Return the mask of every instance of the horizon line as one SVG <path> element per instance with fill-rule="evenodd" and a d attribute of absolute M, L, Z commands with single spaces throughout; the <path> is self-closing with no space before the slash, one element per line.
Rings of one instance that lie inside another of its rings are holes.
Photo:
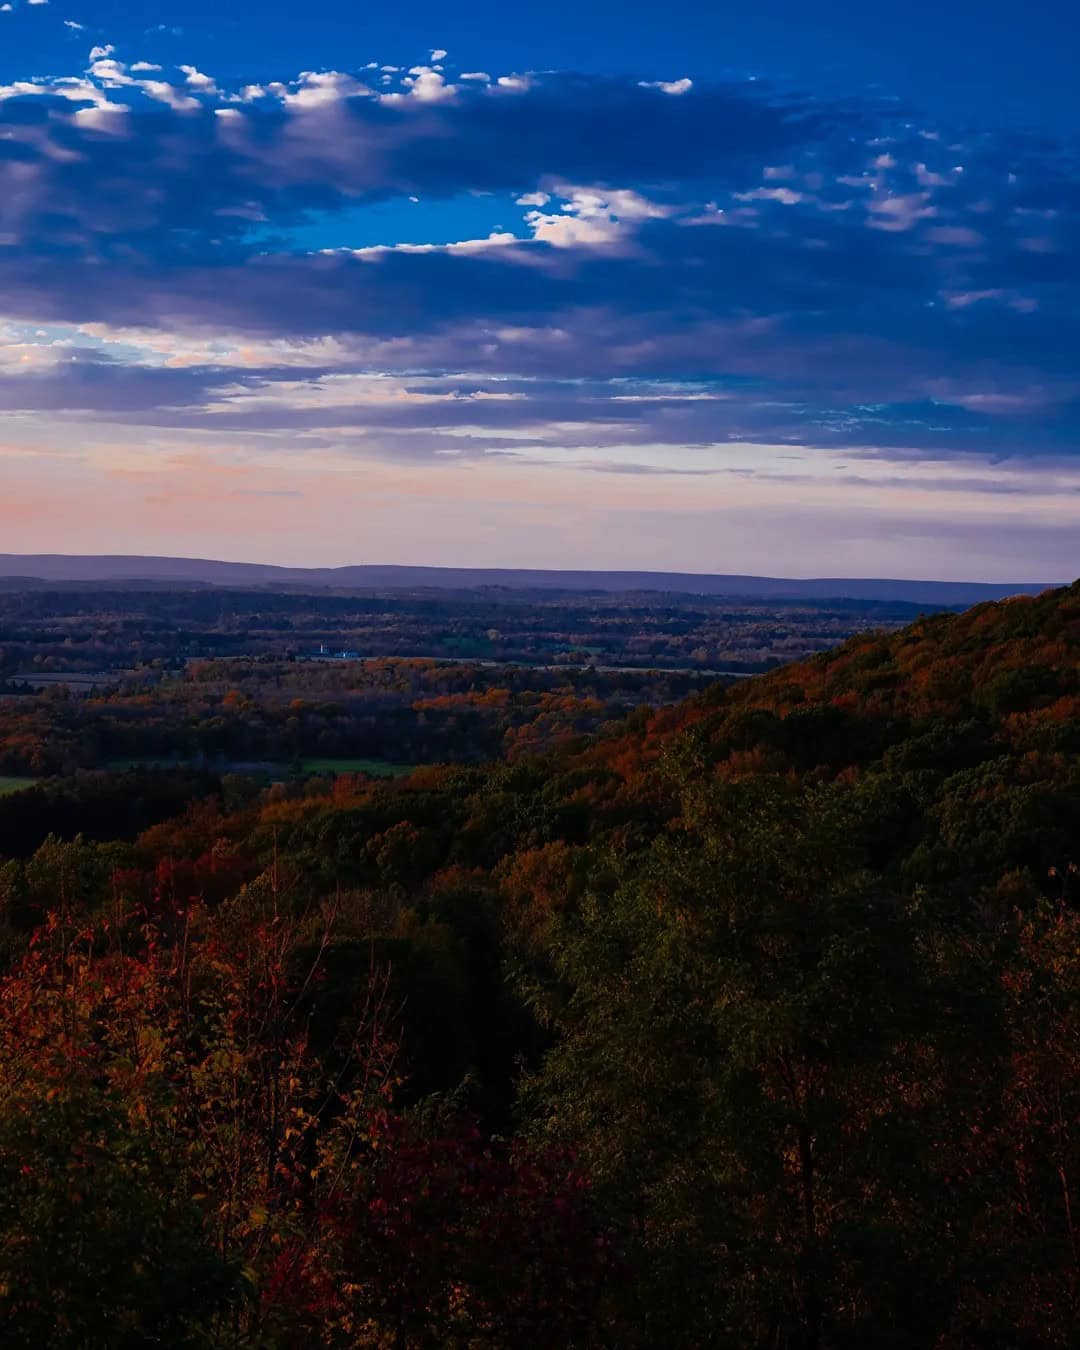
<path fill-rule="evenodd" d="M 301 564 L 257 561 L 248 558 L 232 559 L 180 554 L 96 553 L 41 552 L 37 553 L 0 553 L 0 567 L 16 560 L 62 562 L 171 563 L 265 569 L 275 571 L 313 573 L 341 572 L 351 570 L 411 571 L 475 573 L 515 573 L 545 576 L 585 575 L 597 577 L 627 575 L 713 579 L 717 578 L 766 582 L 842 582 L 849 581 L 951 586 L 1012 586 L 1056 588 L 1073 584 L 1067 580 L 1000 581 L 971 578 L 819 573 L 802 575 L 690 570 L 627 565 L 608 567 L 541 567 L 516 564 L 486 564 L 355 562 L 328 564 Z M 6 578 L 22 574 L 0 572 Z M 36 581 L 51 579 L 28 576 Z"/>

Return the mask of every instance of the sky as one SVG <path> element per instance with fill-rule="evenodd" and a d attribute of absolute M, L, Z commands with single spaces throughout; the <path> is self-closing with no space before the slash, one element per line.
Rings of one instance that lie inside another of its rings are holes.
<path fill-rule="evenodd" d="M 867 4 L 758 0 L 754 5 L 550 0 L 542 6 L 417 1 L 406 7 L 207 0 L 14 0 L 0 4 L 0 546 L 5 552 L 154 553 L 305 565 L 395 563 L 1059 582 L 1080 573 L 1080 16 L 1057 0 Z"/>

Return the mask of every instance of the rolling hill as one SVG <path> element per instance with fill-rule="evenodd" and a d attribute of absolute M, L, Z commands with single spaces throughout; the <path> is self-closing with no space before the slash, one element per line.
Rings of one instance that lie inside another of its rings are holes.
<path fill-rule="evenodd" d="M 15 578 L 24 586 L 39 583 L 256 587 L 355 590 L 473 590 L 490 587 L 576 591 L 660 592 L 764 598 L 894 600 L 946 606 L 965 605 L 1022 593 L 1037 594 L 1053 583 L 990 583 L 923 580 L 839 578 L 791 579 L 752 576 L 657 572 L 503 569 L 365 565 L 330 568 L 292 568 L 261 564 L 164 557 L 32 555 L 0 554 L 0 579 Z"/>

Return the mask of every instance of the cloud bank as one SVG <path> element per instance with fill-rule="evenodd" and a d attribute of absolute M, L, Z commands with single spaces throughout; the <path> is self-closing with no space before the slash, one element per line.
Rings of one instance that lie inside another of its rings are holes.
<path fill-rule="evenodd" d="M 663 474 L 935 486 L 977 483 L 999 495 L 1030 490 L 1036 470 L 1058 495 L 1080 488 L 1080 384 L 1078 353 L 1080 177 L 1072 149 L 1043 137 L 949 131 L 886 102 L 828 102 L 760 81 L 707 85 L 664 71 L 620 80 L 562 73 L 459 71 L 438 48 L 423 66 L 303 72 L 293 79 L 232 87 L 188 63 L 168 70 L 99 44 L 78 73 L 0 85 L 0 405 L 11 434 L 44 418 L 123 445 L 216 445 L 351 455 L 403 466 L 458 460 L 584 468 L 613 477 Z M 788 447 L 798 467 L 784 476 L 776 456 Z"/>

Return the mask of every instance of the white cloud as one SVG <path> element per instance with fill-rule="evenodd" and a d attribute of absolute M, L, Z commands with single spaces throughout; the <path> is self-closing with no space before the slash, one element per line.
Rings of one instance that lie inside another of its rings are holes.
<path fill-rule="evenodd" d="M 112 106 L 103 91 L 89 80 L 71 78 L 56 80 L 49 83 L 37 81 L 17 81 L 9 85 L 0 85 L 0 101 L 9 98 L 49 95 L 66 99 L 72 102 L 89 102 L 99 106 Z"/>
<path fill-rule="evenodd" d="M 127 105 L 104 102 L 89 108 L 82 108 L 75 111 L 74 120 L 81 126 L 112 134 L 123 134 L 126 130 L 126 120 L 124 115 L 128 113 Z"/>
<path fill-rule="evenodd" d="M 793 205 L 805 200 L 804 194 L 786 187 L 768 188 L 760 187 L 750 191 L 732 194 L 739 201 L 770 200 L 786 205 Z"/>
<path fill-rule="evenodd" d="M 516 235 L 506 232 L 492 232 L 487 238 L 466 240 L 442 244 L 420 244 L 404 243 L 393 245 L 378 245 L 349 250 L 323 250 L 327 253 L 348 252 L 359 258 L 376 259 L 389 253 L 426 254 L 434 253 L 459 254 L 469 254 L 480 253 L 522 243 Z"/>
<path fill-rule="evenodd" d="M 693 82 L 690 78 L 685 77 L 672 81 L 640 81 L 639 86 L 645 88 L 655 88 L 666 94 L 673 96 L 680 96 L 690 91 L 693 86 Z"/>
<path fill-rule="evenodd" d="M 970 228 L 959 226 L 937 226 L 926 231 L 926 238 L 935 243 L 948 244 L 962 246 L 975 246 L 984 242 L 983 236 Z"/>
<path fill-rule="evenodd" d="M 950 309 L 966 308 L 974 304 L 989 300 L 1004 299 L 1006 292 L 999 288 L 993 288 L 966 292 L 953 293 L 946 298 L 946 304 Z"/>
<path fill-rule="evenodd" d="M 434 63 L 440 62 L 444 60 L 449 53 L 443 49 L 433 49 L 430 54 L 430 60 Z"/>
<path fill-rule="evenodd" d="M 525 218 L 536 240 L 556 248 L 601 247 L 619 244 L 629 237 L 632 225 L 648 220 L 666 218 L 674 214 L 674 208 L 650 201 L 633 190 L 593 188 L 562 186 L 557 194 L 566 199 L 559 213 L 546 213 L 540 210 L 529 211 Z"/>
<path fill-rule="evenodd" d="M 107 87 L 116 87 L 132 85 L 137 82 L 127 73 L 126 65 L 108 56 L 101 56 L 91 60 L 88 73 Z M 97 51 L 113 52 L 113 47 L 102 49 L 93 49 Z"/>
<path fill-rule="evenodd" d="M 909 231 L 919 220 L 938 216 L 936 208 L 929 204 L 930 193 L 925 192 L 902 195 L 881 197 L 871 202 L 869 208 L 878 218 L 870 221 L 872 228 L 894 232 Z"/>
<path fill-rule="evenodd" d="M 409 91 L 408 96 L 425 103 L 439 103 L 453 99 L 457 91 L 457 85 L 447 83 L 442 73 L 429 66 L 416 66 L 411 68 L 403 81 Z M 404 96 L 391 94 L 382 96 L 386 100 L 398 99 Z"/>
<path fill-rule="evenodd" d="M 219 91 L 213 78 L 206 75 L 193 66 L 189 65 L 180 65 L 179 69 L 185 74 L 187 86 L 209 94 L 215 94 Z"/>
<path fill-rule="evenodd" d="M 915 176 L 920 185 L 925 187 L 942 186 L 947 186 L 955 182 L 955 177 L 948 174 L 943 174 L 932 171 L 923 163 L 917 163 L 914 167 Z"/>
<path fill-rule="evenodd" d="M 165 104 L 175 111 L 189 111 L 200 107 L 198 100 L 183 93 L 172 85 L 163 81 L 149 80 L 133 81 L 138 84 L 150 98 Z"/>
<path fill-rule="evenodd" d="M 371 94 L 370 88 L 349 75 L 336 71 L 320 72 L 303 72 L 300 76 L 295 90 L 290 91 L 280 84 L 269 85 L 270 91 L 278 95 L 286 105 L 302 109 L 309 109 L 336 103 L 350 97 Z M 249 86 L 243 92 L 245 102 L 263 96 L 266 91 L 257 86 Z"/>

